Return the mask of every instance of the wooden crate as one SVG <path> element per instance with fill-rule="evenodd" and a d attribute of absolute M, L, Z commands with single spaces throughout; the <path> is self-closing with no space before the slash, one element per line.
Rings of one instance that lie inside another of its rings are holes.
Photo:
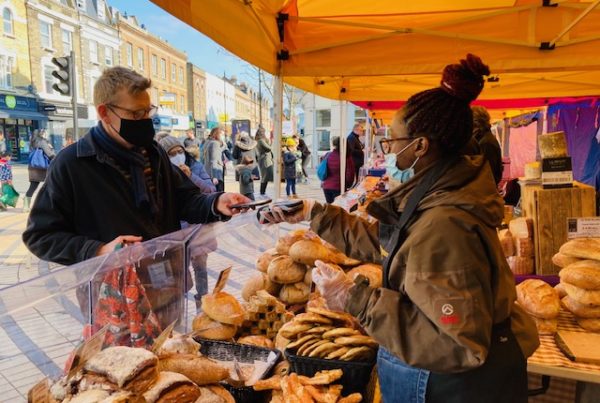
<path fill-rule="evenodd" d="M 524 216 L 532 218 L 534 227 L 534 244 L 536 275 L 549 275 L 558 274 L 559 268 L 552 263 L 551 258 L 567 240 L 567 217 L 587 217 L 596 216 L 595 188 L 576 182 L 574 188 L 550 189 L 544 189 L 539 185 L 521 185 L 521 205 Z"/>

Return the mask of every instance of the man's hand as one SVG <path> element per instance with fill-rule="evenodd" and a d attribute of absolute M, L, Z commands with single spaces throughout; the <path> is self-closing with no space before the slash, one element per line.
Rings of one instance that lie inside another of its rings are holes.
<path fill-rule="evenodd" d="M 247 210 L 230 209 L 230 206 L 233 205 L 246 203 L 253 202 L 249 198 L 238 193 L 224 193 L 219 196 L 217 201 L 216 210 L 220 213 L 226 216 L 231 216 L 238 213 L 242 212 Z"/>
<path fill-rule="evenodd" d="M 140 236 L 127 235 L 119 236 L 112 241 L 100 247 L 97 251 L 96 256 L 104 255 L 112 252 L 116 249 L 118 245 L 125 246 L 128 244 L 138 243 L 142 241 L 142 237 Z"/>
<path fill-rule="evenodd" d="M 191 172 L 190 168 L 186 165 L 184 164 L 182 164 L 178 166 L 181 171 L 185 174 L 186 174 L 187 177 L 191 177 Z"/>

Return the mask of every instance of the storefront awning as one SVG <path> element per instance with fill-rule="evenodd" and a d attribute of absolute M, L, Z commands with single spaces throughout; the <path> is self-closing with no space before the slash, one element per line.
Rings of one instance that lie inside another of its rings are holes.
<path fill-rule="evenodd" d="M 38 112 L 30 111 L 22 111 L 16 110 L 12 111 L 2 110 L 0 113 L 0 118 L 24 119 L 31 120 L 48 120 L 48 116 Z"/>

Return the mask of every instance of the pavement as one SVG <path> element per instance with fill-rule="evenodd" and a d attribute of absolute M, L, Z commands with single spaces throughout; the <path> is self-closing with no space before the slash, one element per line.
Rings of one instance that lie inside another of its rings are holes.
<path fill-rule="evenodd" d="M 85 321 L 80 313 L 74 289 L 69 289 L 56 293 L 57 286 L 63 277 L 52 278 L 52 274 L 66 272 L 60 270 L 61 266 L 43 261 L 32 255 L 21 241 L 21 236 L 26 227 L 28 214 L 22 211 L 22 197 L 16 207 L 0 213 L 0 312 L 4 311 L 11 296 L 31 293 L 27 306 L 0 316 L 0 402 L 26 402 L 28 390 L 45 376 L 55 378 L 59 376 L 69 355 L 80 342 Z M 290 230 L 291 226 L 281 225 L 273 231 L 263 231 L 254 225 L 241 225 L 237 227 L 225 224 L 218 236 L 219 249 L 209 255 L 208 264 L 209 290 L 213 287 L 220 272 L 224 267 L 233 266 L 233 271 L 225 290 L 240 298 L 241 289 L 246 280 L 255 274 L 254 262 L 258 254 L 273 245 L 279 231 Z M 319 181 L 312 170 L 308 175 L 313 178 L 308 184 L 297 183 L 298 197 L 324 200 Z M 15 164 L 13 168 L 14 186 L 23 197 L 29 185 L 26 165 Z M 238 184 L 231 175 L 226 178 L 225 191 L 238 192 Z M 189 321 L 195 315 L 195 304 L 187 303 Z M 274 186 L 271 182 L 266 194 L 273 199 Z M 51 296 L 43 301 L 36 301 L 36 296 L 45 294 Z M 255 181 L 255 190 L 259 189 L 259 183 Z M 30 282 L 22 287 L 18 285 L 26 281 Z M 285 187 L 282 183 L 282 194 L 285 194 Z M 193 299 L 189 292 L 188 300 Z"/>

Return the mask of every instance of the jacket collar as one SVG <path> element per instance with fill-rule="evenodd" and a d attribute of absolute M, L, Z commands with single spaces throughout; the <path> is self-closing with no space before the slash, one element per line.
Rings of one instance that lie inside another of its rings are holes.
<path fill-rule="evenodd" d="M 76 145 L 77 149 L 77 158 L 83 158 L 93 156 L 97 154 L 102 151 L 96 146 L 92 139 L 91 133 L 89 130 L 82 138 L 78 140 Z"/>

